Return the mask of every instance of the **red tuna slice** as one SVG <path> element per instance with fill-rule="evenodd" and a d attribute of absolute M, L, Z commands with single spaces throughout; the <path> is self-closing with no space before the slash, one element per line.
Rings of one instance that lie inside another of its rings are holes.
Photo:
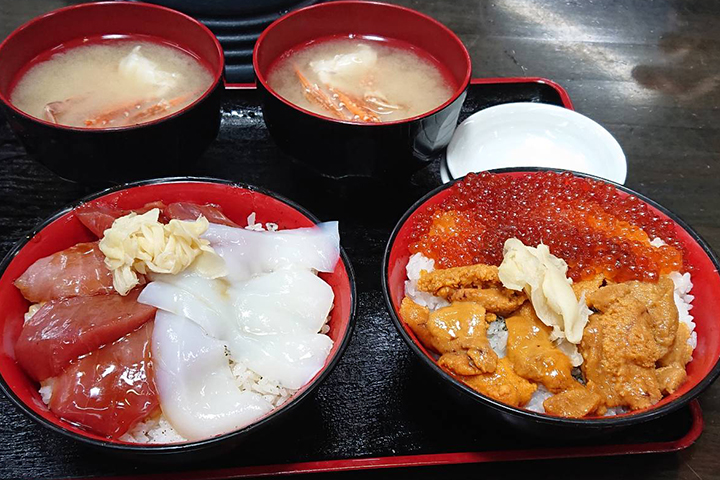
<path fill-rule="evenodd" d="M 132 212 L 142 214 L 156 207 L 161 210 L 160 222 L 167 222 L 162 213 L 165 208 L 165 204 L 160 201 L 155 201 L 147 204 L 140 208 L 131 210 L 121 209 L 117 207 L 108 205 L 88 203 L 75 208 L 74 212 L 80 221 L 99 238 L 102 238 L 105 230 L 111 227 L 115 220 Z"/>
<path fill-rule="evenodd" d="M 26 299 L 34 303 L 67 297 L 114 293 L 112 278 L 112 272 L 104 265 L 104 255 L 100 250 L 97 242 L 92 243 L 80 243 L 70 248 L 38 260 L 27 269 L 14 283 Z"/>
<path fill-rule="evenodd" d="M 165 209 L 164 213 L 168 219 L 191 220 L 196 220 L 201 214 L 211 223 L 225 225 L 235 227 L 240 227 L 223 214 L 219 206 L 208 204 L 202 205 L 186 202 L 176 202 L 168 205 Z"/>
<path fill-rule="evenodd" d="M 124 210 L 105 205 L 100 205 L 94 206 L 90 204 L 85 204 L 75 209 L 75 213 L 80 222 L 95 234 L 98 238 L 102 238 L 104 231 L 112 226 L 112 223 L 118 218 L 124 215 Z"/>
<path fill-rule="evenodd" d="M 29 376 L 39 381 L 60 374 L 70 362 L 103 346 L 113 342 L 135 330 L 154 317 L 156 308 L 138 303 L 137 298 L 142 289 L 135 289 L 124 297 L 117 294 L 69 298 L 50 301 L 41 307 L 28 321 L 24 326 L 15 347 L 16 360 Z"/>
<path fill-rule="evenodd" d="M 113 438 L 118 438 L 153 412 L 160 405 L 155 385 L 151 354 L 153 322 L 149 322 L 140 328 L 113 343 L 91 353 L 74 362 L 59 376 L 55 380 L 52 387 L 52 395 L 49 405 L 51 411 L 63 419 L 97 433 Z"/>

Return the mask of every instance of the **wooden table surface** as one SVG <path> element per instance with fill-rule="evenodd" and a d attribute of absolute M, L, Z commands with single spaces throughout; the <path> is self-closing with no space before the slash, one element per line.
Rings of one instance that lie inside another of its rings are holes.
<path fill-rule="evenodd" d="M 712 0 L 569 0 L 563 1 L 549 0 L 392 0 L 434 16 L 460 35 L 472 55 L 474 77 L 537 76 L 550 78 L 567 89 L 578 111 L 600 122 L 618 139 L 628 157 L 628 176 L 626 185 L 660 202 L 691 224 L 716 250 L 720 250 L 720 133 L 718 129 L 720 92 L 720 2 Z M 543 461 L 341 474 L 335 476 L 347 479 L 391 474 L 394 478 L 435 478 L 448 476 L 525 477 L 663 479 L 720 478 L 720 383 L 714 384 L 700 398 L 707 425 L 697 444 L 680 453 L 562 461 Z M 69 186 L 33 164 L 18 160 L 22 155 L 11 136 L 0 136 L 0 162 L 15 165 L 15 170 L 4 168 L 0 183 L 0 253 L 4 254 L 25 230 L 57 208 L 32 199 L 34 190 L 57 190 L 59 203 L 66 203 L 87 193 L 82 186 Z M 77 2 L 57 0 L 1 1 L 0 6 L 0 40 L 24 21 L 51 9 Z M 0 476 L 7 465 L 0 457 Z M 12 212 L 20 207 L 24 210 L 23 216 Z"/>

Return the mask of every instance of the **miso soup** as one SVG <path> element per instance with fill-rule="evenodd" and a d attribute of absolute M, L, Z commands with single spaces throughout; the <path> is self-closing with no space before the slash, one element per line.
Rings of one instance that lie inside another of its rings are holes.
<path fill-rule="evenodd" d="M 105 41 L 61 49 L 45 60 L 33 65 L 20 77 L 11 93 L 10 100 L 17 108 L 30 115 L 60 125 L 89 128 L 103 128 L 129 126 L 155 120 L 178 111 L 193 102 L 209 89 L 214 77 L 196 58 L 178 48 L 148 40 L 119 39 L 114 41 Z"/>
<path fill-rule="evenodd" d="M 284 54 L 269 71 L 268 84 L 278 94 L 288 101 L 302 108 L 318 114 L 346 121 L 369 122 L 387 122 L 400 120 L 423 114 L 440 106 L 452 98 L 455 87 L 441 71 L 440 66 L 427 54 L 408 44 L 348 37 L 325 39 Z"/>

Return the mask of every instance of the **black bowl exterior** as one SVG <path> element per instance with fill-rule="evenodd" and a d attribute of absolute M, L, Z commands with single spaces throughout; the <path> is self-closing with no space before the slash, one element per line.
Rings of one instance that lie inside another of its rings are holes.
<path fill-rule="evenodd" d="M 1 102 L 3 111 L 13 131 L 30 155 L 53 172 L 66 179 L 86 183 L 121 182 L 155 177 L 188 174 L 202 154 L 217 136 L 221 120 L 220 105 L 225 85 L 221 79 L 210 93 L 193 105 L 167 118 L 134 127 L 102 130 L 68 128 L 49 125 L 18 113 Z"/>
<path fill-rule="evenodd" d="M 389 238 L 381 266 L 381 282 L 387 308 L 395 327 L 418 361 L 423 364 L 427 371 L 454 400 L 459 408 L 468 408 L 468 419 L 474 413 L 491 416 L 501 420 L 523 432 L 547 438 L 557 435 L 573 438 L 601 435 L 650 421 L 670 413 L 684 406 L 697 396 L 720 376 L 720 361 L 716 362 L 711 372 L 690 391 L 666 405 L 635 414 L 585 419 L 557 417 L 510 406 L 482 394 L 449 375 L 434 361 L 428 357 L 408 334 L 403 326 L 403 321 L 394 309 L 388 279 L 389 260 L 394 243 L 399 231 L 413 213 L 429 199 L 444 190 L 463 180 L 461 177 L 438 187 L 428 193 L 414 203 L 399 220 Z M 611 185 L 619 190 L 632 195 L 662 212 L 688 232 L 715 264 L 716 270 L 720 272 L 720 260 L 704 239 L 685 222 L 676 215 L 647 197 L 617 183 L 588 174 L 570 171 L 573 175 L 603 182 Z M 552 171 L 561 172 L 566 170 L 532 167 L 513 167 L 492 170 L 488 172 L 495 173 Z"/>
<path fill-rule="evenodd" d="M 292 107 L 279 99 L 258 82 L 258 88 L 262 91 L 264 121 L 274 141 L 287 153 L 324 176 L 335 178 L 357 177 L 384 180 L 407 178 L 416 170 L 437 157 L 448 145 L 456 127 L 462 106 L 465 99 L 467 86 L 456 99 L 440 111 L 406 122 L 395 122 L 385 125 L 342 122 L 307 113 Z"/>
<path fill-rule="evenodd" d="M 18 397 L 2 376 L 0 376 L 0 391 L 31 419 L 53 431 L 89 446 L 94 449 L 128 459 L 153 463 L 186 463 L 209 458 L 231 451 L 257 432 L 262 432 L 268 425 L 280 425 L 286 420 L 288 413 L 306 401 L 337 365 L 348 346 L 354 329 L 357 306 L 357 293 L 354 269 L 345 250 L 340 246 L 340 259 L 346 270 L 350 285 L 351 303 L 347 329 L 343 337 L 337 340 L 340 344 L 334 356 L 314 380 L 299 393 L 291 397 L 286 403 L 258 421 L 235 431 L 207 439 L 192 442 L 175 444 L 122 444 L 85 437 L 50 422 L 38 415 Z M 78 206 L 110 193 L 144 185 L 184 182 L 201 182 L 231 185 L 258 192 L 280 201 L 300 212 L 315 223 L 320 223 L 319 219 L 303 207 L 288 199 L 272 191 L 242 183 L 207 177 L 175 177 L 150 179 L 115 186 L 87 196 L 58 211 L 40 223 L 18 241 L 0 262 L 0 275 L 2 275 L 20 250 L 47 226 Z"/>

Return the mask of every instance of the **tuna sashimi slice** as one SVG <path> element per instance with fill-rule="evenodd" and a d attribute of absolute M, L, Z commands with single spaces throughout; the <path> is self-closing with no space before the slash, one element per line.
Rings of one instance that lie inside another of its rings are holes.
<path fill-rule="evenodd" d="M 99 434 L 113 438 L 119 438 L 137 423 L 152 413 L 159 405 L 155 384 L 151 353 L 153 322 L 148 322 L 143 327 L 100 349 L 95 351 L 72 363 L 52 384 L 52 396 L 49 404 L 50 410 L 63 419 Z"/>
<path fill-rule="evenodd" d="M 80 243 L 74 246 L 38 260 L 27 269 L 14 283 L 26 299 L 34 303 L 61 298 L 102 294 L 114 293 L 112 272 L 104 265 L 104 255 L 100 250 L 97 242 L 92 243 Z"/>
<path fill-rule="evenodd" d="M 188 202 L 177 202 L 169 204 L 163 211 L 168 219 L 191 220 L 196 220 L 201 214 L 211 223 L 235 227 L 239 226 L 224 215 L 218 206 L 208 204 L 200 205 Z"/>
<path fill-rule="evenodd" d="M 117 294 L 85 297 L 75 297 L 50 301 L 43 305 L 28 321 L 24 326 L 15 347 L 16 360 L 29 376 L 39 381 L 60 374 L 70 362 L 105 345 L 109 344 L 135 330 L 154 317 L 155 308 L 138 303 L 137 299 L 140 289 L 136 289 L 124 297 Z"/>
<path fill-rule="evenodd" d="M 138 209 L 126 210 L 113 206 L 88 203 L 75 208 L 74 213 L 81 222 L 99 238 L 102 238 L 105 230 L 111 227 L 115 220 L 132 212 L 140 214 L 145 213 L 154 208 L 159 208 L 161 212 L 165 209 L 165 204 L 160 201 L 149 203 Z M 161 217 L 160 222 L 164 221 Z"/>

